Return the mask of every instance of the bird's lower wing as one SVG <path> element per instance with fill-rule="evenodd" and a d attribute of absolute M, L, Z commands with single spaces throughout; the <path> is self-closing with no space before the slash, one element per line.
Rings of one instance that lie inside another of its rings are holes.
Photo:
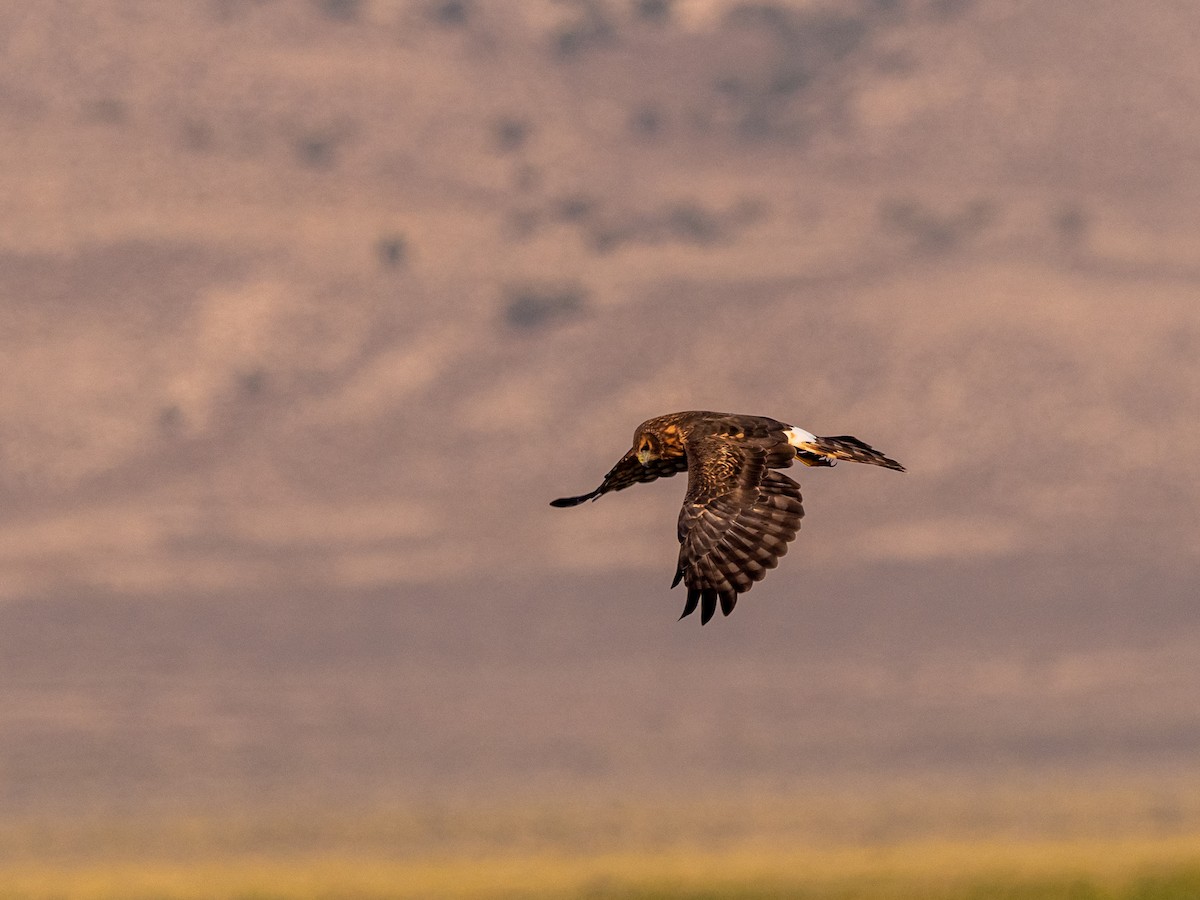
<path fill-rule="evenodd" d="M 739 594 L 748 590 L 778 563 L 797 533 L 804 513 L 799 485 L 786 476 L 767 467 L 771 453 L 760 448 L 732 445 L 719 450 L 732 465 L 704 465 L 700 459 L 700 471 L 694 475 L 679 520 L 680 555 L 674 585 L 682 581 L 689 590 L 683 617 L 700 608 L 702 625 L 711 619 L 719 602 L 724 615 L 731 613 Z M 703 478 L 703 470 L 726 473 L 717 480 Z"/>

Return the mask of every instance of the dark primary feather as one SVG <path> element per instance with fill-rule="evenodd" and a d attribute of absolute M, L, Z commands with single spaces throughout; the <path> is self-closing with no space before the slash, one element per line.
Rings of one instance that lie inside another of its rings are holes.
<path fill-rule="evenodd" d="M 562 508 L 575 506 L 589 500 L 594 500 L 601 495 L 602 491 L 598 488 L 591 492 L 579 496 L 555 499 L 550 502 L 550 506 Z"/>

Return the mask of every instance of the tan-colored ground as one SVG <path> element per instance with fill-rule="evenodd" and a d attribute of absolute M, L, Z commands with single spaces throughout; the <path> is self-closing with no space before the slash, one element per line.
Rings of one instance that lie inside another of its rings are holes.
<path fill-rule="evenodd" d="M 1085 784 L 1078 778 L 1036 783 L 1017 776 L 1001 787 L 955 779 L 873 782 L 874 795 L 810 783 L 788 791 L 753 789 L 690 801 L 651 792 L 637 798 L 588 795 L 568 804 L 560 797 L 481 804 L 456 802 L 340 818 L 315 809 L 299 810 L 289 817 L 23 824 L 1 830 L 3 896 L 24 897 L 540 897 L 544 896 L 929 897 L 1191 897 L 1200 880 L 1200 808 L 1194 780 L 1128 781 L 1121 790 Z"/>

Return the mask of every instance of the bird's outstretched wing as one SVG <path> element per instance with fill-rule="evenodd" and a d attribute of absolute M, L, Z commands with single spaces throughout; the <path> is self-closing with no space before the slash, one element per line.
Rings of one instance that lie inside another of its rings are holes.
<path fill-rule="evenodd" d="M 682 618 L 700 608 L 702 625 L 713 617 L 718 603 L 725 616 L 731 612 L 739 594 L 748 590 L 777 564 L 798 532 L 804 514 L 799 484 L 771 468 L 779 454 L 793 454 L 792 448 L 766 440 L 750 442 L 717 435 L 688 442 L 689 484 L 677 528 L 681 549 L 673 588 L 682 581 L 689 590 Z"/>
<path fill-rule="evenodd" d="M 686 470 L 688 466 L 686 455 L 675 456 L 650 460 L 646 466 L 640 463 L 634 450 L 630 450 L 612 468 L 606 475 L 598 488 L 586 494 L 575 497 L 562 498 L 551 501 L 551 505 L 557 507 L 568 507 L 575 506 L 588 500 L 594 500 L 605 493 L 622 490 L 635 484 L 652 481 L 660 477 L 668 477 Z"/>

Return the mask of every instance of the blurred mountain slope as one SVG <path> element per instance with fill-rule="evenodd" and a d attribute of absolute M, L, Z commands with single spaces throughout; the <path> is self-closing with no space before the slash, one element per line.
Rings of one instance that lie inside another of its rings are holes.
<path fill-rule="evenodd" d="M 472 567 L 664 564 L 673 495 L 611 498 L 598 508 L 551 519 L 537 498 L 589 487 L 618 455 L 639 419 L 679 406 L 769 413 L 819 431 L 862 433 L 911 465 L 907 480 L 877 480 L 875 472 L 815 473 L 808 552 L 827 562 L 1054 552 L 1054 546 L 1127 546 L 1195 563 L 1200 479 L 1172 466 L 1195 440 L 1198 393 L 1194 206 L 1196 61 L 1183 40 L 1196 14 L 1187 4 L 1089 4 L 1088 13 L 1031 3 L 774 4 L 522 7 L 228 2 L 156 9 L 97 4 L 72 11 L 9 11 L 2 95 L 9 205 L 0 278 L 8 375 L 1 431 L 10 595 L 60 577 L 154 591 L 206 579 L 233 585 L 308 556 L 331 583 L 425 580 L 463 569 L 458 533 L 470 533 Z"/>

